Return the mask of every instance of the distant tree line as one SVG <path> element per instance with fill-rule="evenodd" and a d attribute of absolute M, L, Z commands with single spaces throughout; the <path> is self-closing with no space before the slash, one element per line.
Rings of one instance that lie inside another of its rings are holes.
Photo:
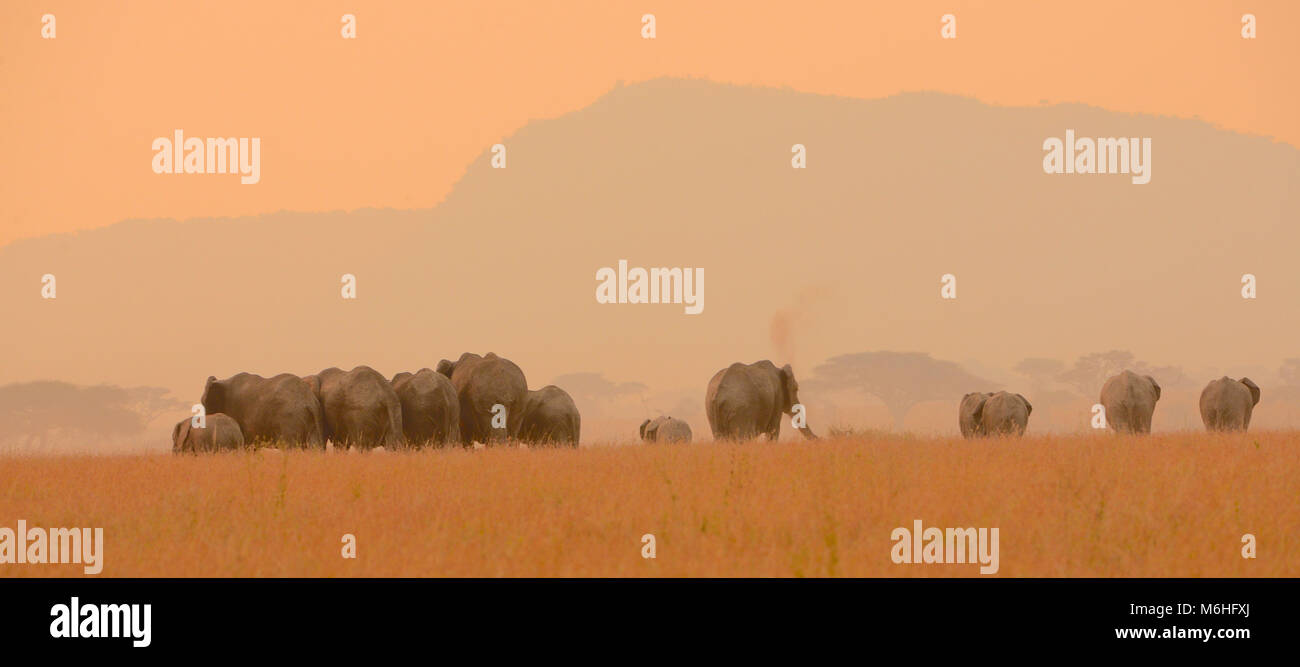
<path fill-rule="evenodd" d="M 162 414 L 185 409 L 185 402 L 167 396 L 168 390 L 156 387 L 80 386 L 58 381 L 37 381 L 0 385 L 0 442 L 23 449 L 39 451 L 46 449 L 51 438 L 105 439 L 141 435 L 151 421 Z"/>

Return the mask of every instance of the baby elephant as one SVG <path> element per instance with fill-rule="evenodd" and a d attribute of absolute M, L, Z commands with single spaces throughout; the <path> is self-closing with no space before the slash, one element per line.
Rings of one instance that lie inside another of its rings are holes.
<path fill-rule="evenodd" d="M 1260 401 L 1260 388 L 1248 378 L 1235 381 L 1225 376 L 1209 383 L 1202 392 L 1200 399 L 1200 410 L 1203 422 L 1208 431 L 1244 431 L 1248 429 L 1254 406 Z"/>
<path fill-rule="evenodd" d="M 1027 427 L 1028 418 L 1032 411 L 1032 405 L 1021 395 L 1003 391 L 995 393 L 969 393 L 964 397 L 959 407 L 959 424 L 963 437 L 970 438 L 991 435 L 1023 435 Z"/>
<path fill-rule="evenodd" d="M 175 426 L 173 432 L 173 452 L 177 454 L 186 453 L 199 453 L 241 449 L 246 444 L 238 423 L 234 419 L 223 413 L 206 414 L 205 428 L 193 428 L 191 418 L 184 419 Z"/>
<path fill-rule="evenodd" d="M 647 419 L 641 425 L 639 430 L 642 440 L 648 442 L 691 443 L 692 433 L 688 424 L 684 421 L 667 416 L 660 416 L 653 420 Z"/>
<path fill-rule="evenodd" d="M 581 420 L 579 412 L 570 395 L 562 389 L 554 385 L 549 385 L 539 390 L 528 391 L 524 398 L 518 438 L 522 441 L 531 445 L 557 445 L 577 447 L 580 440 Z"/>

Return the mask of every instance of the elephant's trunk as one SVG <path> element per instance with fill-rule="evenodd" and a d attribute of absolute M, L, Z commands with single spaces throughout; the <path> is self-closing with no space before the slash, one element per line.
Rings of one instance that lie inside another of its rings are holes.
<path fill-rule="evenodd" d="M 803 434 L 807 439 L 812 440 L 816 440 L 820 438 L 807 425 L 802 427 L 798 428 L 799 432 Z"/>

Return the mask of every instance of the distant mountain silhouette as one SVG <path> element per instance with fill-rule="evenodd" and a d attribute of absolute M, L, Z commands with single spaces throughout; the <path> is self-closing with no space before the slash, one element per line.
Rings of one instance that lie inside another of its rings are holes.
<path fill-rule="evenodd" d="M 238 219 L 132 220 L 94 231 L 18 241 L 0 249 L 0 344 L 7 352 L 0 383 L 55 377 L 73 382 L 163 385 L 197 400 L 205 378 L 242 371 L 307 373 L 366 362 L 388 375 L 470 352 L 496 351 L 520 363 L 534 388 L 564 373 L 597 372 L 614 381 L 703 393 L 711 374 L 733 361 L 793 361 L 798 376 L 836 354 L 887 349 L 927 351 L 937 357 L 1007 367 L 1026 357 L 1070 358 L 1094 350 L 1127 349 L 1157 365 L 1269 365 L 1296 354 L 1300 315 L 1300 152 L 1288 145 L 1220 130 L 1198 121 L 1119 113 L 1078 105 L 1004 109 L 949 95 L 921 93 L 862 100 L 664 78 L 614 90 L 582 111 L 531 123 L 506 140 L 507 169 L 492 169 L 487 148 L 436 210 L 279 213 Z M 1127 176 L 1044 175 L 1042 141 L 1070 129 L 1081 136 L 1152 137 L 1152 179 L 1132 186 Z M 596 270 L 624 260 L 644 267 L 705 267 L 705 310 L 691 317 L 678 305 L 603 305 L 595 302 Z M 1247 302 L 1238 294 L 1243 273 L 1259 277 L 1259 299 Z M 940 275 L 958 276 L 958 299 L 939 300 Z M 340 276 L 357 275 L 358 300 L 340 299 Z M 791 145 L 807 146 L 807 170 L 791 169 Z M 40 299 L 40 278 L 56 275 L 58 299 Z M 807 308 L 789 309 L 812 288 L 822 295 Z M 779 342 L 772 324 L 784 312 Z"/>

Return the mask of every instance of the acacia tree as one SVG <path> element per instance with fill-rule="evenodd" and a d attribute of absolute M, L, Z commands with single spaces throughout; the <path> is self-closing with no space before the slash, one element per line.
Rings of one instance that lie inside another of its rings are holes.
<path fill-rule="evenodd" d="M 38 381 L 0 386 L 0 440 L 17 440 L 29 447 L 43 449 L 52 433 L 75 433 L 86 437 L 99 438 L 141 434 L 152 417 L 181 406 L 183 402 L 165 397 L 166 389 L 143 387 L 129 389 L 108 385 L 82 387 L 59 381 Z"/>
<path fill-rule="evenodd" d="M 837 356 L 814 368 L 814 375 L 806 384 L 816 389 L 838 390 L 843 389 L 856 390 L 875 396 L 885 403 L 892 416 L 897 430 L 902 431 L 906 414 L 917 403 L 930 400 L 945 400 L 958 401 L 965 393 L 973 391 L 987 391 L 998 388 L 995 384 L 970 373 L 954 362 L 934 359 L 927 353 L 877 351 Z"/>
<path fill-rule="evenodd" d="M 1151 375 L 1165 389 L 1178 388 L 1188 386 L 1192 382 L 1179 366 L 1154 366 L 1138 360 L 1131 352 L 1124 350 L 1112 350 L 1107 352 L 1091 353 L 1079 357 L 1071 368 L 1059 374 L 1058 379 L 1077 389 L 1083 396 L 1096 396 L 1107 379 L 1125 370 L 1130 370 L 1141 375 Z"/>

